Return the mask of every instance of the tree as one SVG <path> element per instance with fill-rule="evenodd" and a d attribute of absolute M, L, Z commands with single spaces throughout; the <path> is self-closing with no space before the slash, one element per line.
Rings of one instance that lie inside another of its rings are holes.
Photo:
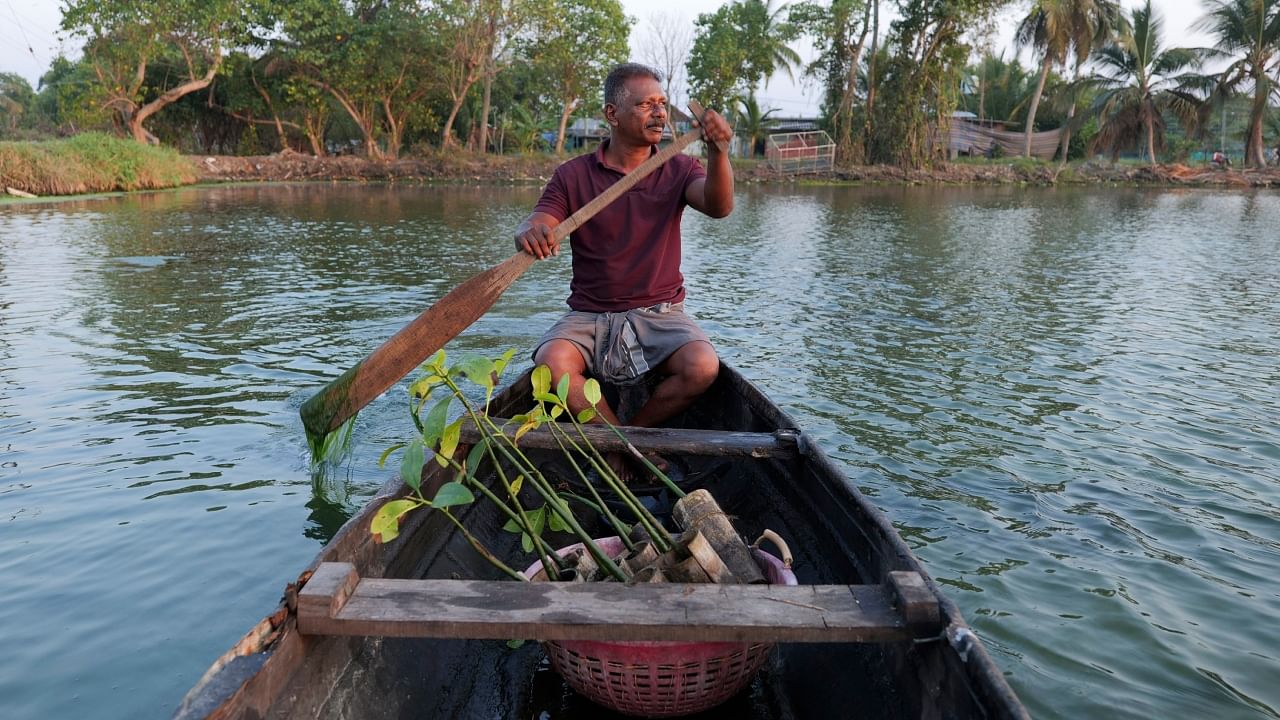
<path fill-rule="evenodd" d="M 860 158 L 855 157 L 854 128 L 858 120 L 854 115 L 854 105 L 861 77 L 863 53 L 872 24 L 873 4 L 864 0 L 833 0 L 828 8 L 809 1 L 792 7 L 788 21 L 813 37 L 817 58 L 806 70 L 807 74 L 821 79 L 826 90 L 824 107 L 832 122 L 839 157 L 843 161 L 850 162 Z"/>
<path fill-rule="evenodd" d="M 146 120 L 184 96 L 208 87 L 219 70 L 226 50 L 244 40 L 252 21 L 255 5 L 234 0 L 171 0 L 161 3 L 145 4 L 122 0 L 68 0 L 64 9 L 62 29 L 86 40 L 85 53 L 96 71 L 101 107 L 109 108 L 128 133 L 140 142 L 159 142 L 145 127 Z M 158 87 L 147 87 L 148 63 L 178 58 L 164 75 L 171 80 Z"/>
<path fill-rule="evenodd" d="M 47 125 L 50 130 L 71 132 L 93 126 L 95 119 L 109 128 L 109 120 L 94 112 L 91 99 L 92 88 L 96 83 L 96 76 L 91 65 L 83 58 L 75 63 L 60 55 L 53 59 L 48 70 L 40 78 L 37 97 L 33 103 L 41 124 Z"/>
<path fill-rule="evenodd" d="M 681 87 L 685 72 L 685 65 L 689 57 L 692 44 L 692 36 L 688 22 L 673 15 L 663 14 L 655 14 L 648 18 L 647 31 L 639 50 L 639 56 L 643 62 L 658 70 L 664 76 L 664 88 L 671 106 L 683 107 Z"/>
<path fill-rule="evenodd" d="M 754 96 L 737 97 L 737 111 L 735 115 L 735 130 L 737 134 L 748 139 L 753 156 L 763 155 L 769 128 L 774 123 L 769 117 L 776 111 L 772 109 L 763 112 Z"/>
<path fill-rule="evenodd" d="M 874 126 L 868 149 L 871 161 L 890 163 L 906 167 L 921 167 L 941 155 L 945 147 L 932 141 L 940 133 L 946 134 L 946 122 L 954 105 L 969 50 L 961 40 L 968 27 L 979 26 L 1011 0 L 916 0 L 899 6 L 899 16 L 890 26 L 889 45 L 894 49 L 884 68 L 876 67 L 878 98 L 875 105 Z"/>
<path fill-rule="evenodd" d="M 966 110 L 974 113 L 981 119 L 991 118 L 1008 122 L 1016 121 L 1026 108 L 1036 83 L 1035 76 L 1015 58 L 1006 61 L 1003 54 L 999 55 L 984 54 L 976 64 L 965 69 L 966 78 L 960 105 Z"/>
<path fill-rule="evenodd" d="M 441 143 L 445 148 L 456 143 L 453 133 L 453 126 L 471 88 L 481 79 L 492 78 L 497 71 L 497 59 L 505 55 L 508 43 L 512 42 L 530 21 L 539 6 L 529 0 L 438 0 L 429 12 L 434 34 L 443 44 L 442 62 L 432 72 L 441 77 L 452 102 L 442 130 Z M 487 123 L 487 117 L 480 120 Z"/>
<path fill-rule="evenodd" d="M 1024 156 L 1030 157 L 1032 140 L 1038 108 L 1050 70 L 1055 66 L 1065 65 L 1069 52 L 1075 55 L 1077 70 L 1094 48 L 1105 44 L 1121 24 L 1122 13 L 1115 0 L 1036 0 L 1030 11 L 1020 23 L 1015 33 L 1015 42 L 1019 47 L 1032 46 L 1042 52 L 1041 68 L 1036 88 L 1031 95 L 1025 130 Z M 1074 106 L 1069 114 L 1074 114 Z"/>
<path fill-rule="evenodd" d="M 772 8 L 772 0 L 739 0 L 718 9 L 715 13 L 701 14 L 695 22 L 695 37 L 687 68 L 693 93 L 703 104 L 713 108 L 726 108 L 736 95 L 751 95 L 778 70 L 785 70 L 789 76 L 800 63 L 799 55 L 787 45 L 799 36 L 799 29 L 782 19 L 784 7 Z"/>
<path fill-rule="evenodd" d="M 627 42 L 631 21 L 626 15 L 619 0 L 559 0 L 552 6 L 555 11 L 542 18 L 537 41 L 529 50 L 542 78 L 548 83 L 550 95 L 555 98 L 560 110 L 555 151 L 563 153 L 569 118 L 583 102 L 602 97 L 603 83 L 611 67 L 626 60 L 629 50 Z"/>
<path fill-rule="evenodd" d="M 415 0 L 390 0 L 366 6 L 352 6 L 342 0 L 292 0 L 275 4 L 285 37 L 272 44 L 289 74 L 330 96 L 355 123 L 369 158 L 398 157 L 406 129 L 422 111 L 422 102 L 437 86 L 437 68 L 444 63 L 434 26 L 420 13 Z M 294 96 L 307 97 L 294 89 Z"/>
<path fill-rule="evenodd" d="M 1209 12 L 1198 22 L 1198 29 L 1207 31 L 1216 37 L 1216 52 L 1211 57 L 1229 59 L 1231 64 L 1218 75 L 1218 84 L 1213 97 L 1219 102 L 1246 87 L 1251 87 L 1253 95 L 1245 147 L 1245 164 L 1252 167 L 1264 167 L 1266 163 L 1263 129 L 1270 99 L 1277 94 L 1278 85 L 1274 76 L 1280 74 L 1280 3 L 1273 0 L 1211 0 Z"/>
<path fill-rule="evenodd" d="M 30 109 L 34 103 L 35 94 L 29 83 L 21 76 L 14 73 L 0 72 L 0 134 L 6 127 L 10 131 L 16 131 L 20 124 L 24 124 L 24 117 L 30 114 Z"/>
<path fill-rule="evenodd" d="M 1183 48 L 1166 48 L 1161 45 L 1162 20 L 1152 10 L 1150 0 L 1146 0 L 1145 5 L 1132 9 L 1130 26 L 1114 42 L 1099 49 L 1092 58 L 1098 68 L 1090 82 L 1099 91 L 1092 107 L 1099 120 L 1099 130 L 1095 142 L 1109 149 L 1114 159 L 1121 148 L 1144 136 L 1146 153 L 1152 165 L 1156 163 L 1156 150 L 1163 145 L 1164 126 L 1163 112 L 1170 111 L 1189 129 L 1197 125 L 1200 100 L 1183 86 L 1194 77 L 1181 72 L 1198 67 L 1201 61 L 1197 51 Z"/>

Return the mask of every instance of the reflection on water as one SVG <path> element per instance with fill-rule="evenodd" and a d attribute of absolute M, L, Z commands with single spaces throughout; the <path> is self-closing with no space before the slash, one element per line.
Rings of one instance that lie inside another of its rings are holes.
<path fill-rule="evenodd" d="M 1280 247 L 1280 198 L 1270 194 L 1101 190 L 858 188 L 748 189 L 727 221 L 685 216 L 688 304 L 726 356 L 797 418 L 884 510 L 966 614 L 1037 717 L 1277 717 L 1275 609 L 1278 597 L 1280 446 Z M 7 205 L 0 209 L 0 579 L 9 592 L 0 614 L 9 650 L 0 661 L 5 717 L 166 716 L 212 660 L 273 606 L 284 586 L 391 473 L 376 466 L 379 453 L 408 432 L 403 397 L 394 391 L 361 413 L 350 460 L 312 475 L 297 410 L 300 403 L 459 282 L 510 255 L 510 232 L 536 198 L 536 190 L 287 185 L 204 189 L 71 203 Z M 449 352 L 527 349 L 564 306 L 569 264 L 563 259 L 537 264 Z"/>

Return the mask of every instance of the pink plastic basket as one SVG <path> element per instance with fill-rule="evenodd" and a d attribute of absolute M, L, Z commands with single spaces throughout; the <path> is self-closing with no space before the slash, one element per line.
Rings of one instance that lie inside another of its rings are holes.
<path fill-rule="evenodd" d="M 659 641 L 608 642 L 592 641 L 547 641 L 542 644 L 553 667 L 575 691 L 601 705 L 623 714 L 653 718 L 687 715 L 708 709 L 726 701 L 747 686 L 767 659 L 774 644 Z M 783 561 L 759 549 L 753 549 L 756 559 L 772 584 L 797 585 L 795 575 Z M 617 555 L 624 547 L 616 536 L 595 541 L 606 554 Z M 528 577 L 540 578 L 540 564 L 536 563 L 525 572 Z M 562 555 L 582 546 L 577 544 L 558 550 Z"/>

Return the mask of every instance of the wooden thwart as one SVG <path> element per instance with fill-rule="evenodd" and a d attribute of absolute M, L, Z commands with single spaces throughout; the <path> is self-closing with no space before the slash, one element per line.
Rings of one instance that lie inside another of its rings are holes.
<path fill-rule="evenodd" d="M 641 451 L 692 456 L 729 456 L 767 458 L 776 457 L 794 457 L 797 452 L 797 434 L 784 432 L 772 433 L 634 427 L 628 426 L 619 428 L 630 443 Z M 593 423 L 582 429 L 595 448 L 605 452 L 625 449 L 624 444 L 610 428 Z M 521 448 L 560 449 L 558 444 L 547 427 L 528 431 L 519 441 Z M 473 444 L 479 441 L 481 436 L 469 421 L 462 428 L 461 441 L 465 444 Z M 513 436 L 519 424 L 495 417 L 494 422 L 500 427 L 506 426 L 508 436 Z"/>
<path fill-rule="evenodd" d="M 941 619 L 935 598 L 913 597 L 915 622 L 907 622 L 894 588 L 880 585 L 764 585 L 573 583 L 449 580 L 360 579 L 350 563 L 322 563 L 299 594 L 297 627 L 305 634 L 492 639 L 652 641 L 670 639 L 737 642 L 891 642 L 934 636 L 939 632 Z M 928 590 L 917 573 L 895 573 L 916 578 L 895 577 L 894 586 Z"/>

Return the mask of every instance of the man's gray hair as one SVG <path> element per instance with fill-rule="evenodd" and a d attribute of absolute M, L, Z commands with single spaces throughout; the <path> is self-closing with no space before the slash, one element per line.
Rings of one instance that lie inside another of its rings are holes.
<path fill-rule="evenodd" d="M 636 77 L 649 77 L 661 83 L 663 79 L 662 74 L 657 70 L 649 66 L 638 63 L 624 63 L 614 67 L 607 76 L 604 86 L 604 101 L 606 105 L 612 104 L 616 107 L 620 106 L 625 96 L 625 86 L 627 81 Z"/>

